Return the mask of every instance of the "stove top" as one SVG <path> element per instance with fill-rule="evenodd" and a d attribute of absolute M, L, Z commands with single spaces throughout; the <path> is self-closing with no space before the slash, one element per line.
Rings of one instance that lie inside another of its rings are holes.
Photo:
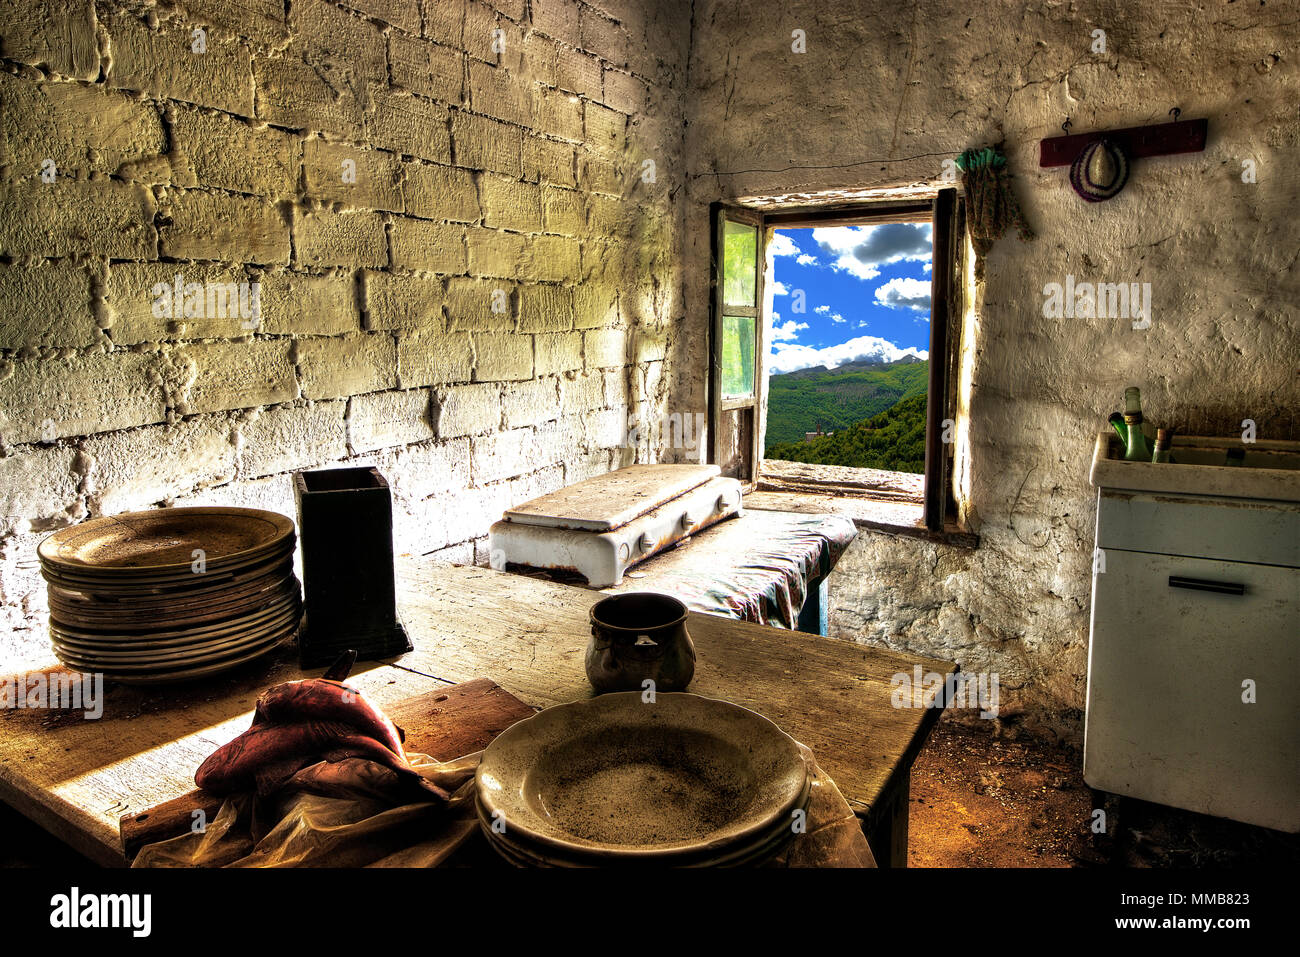
<path fill-rule="evenodd" d="M 510 564 L 572 571 L 584 576 L 591 587 L 607 587 L 621 583 L 625 570 L 718 521 L 742 514 L 741 485 L 737 479 L 721 477 L 716 465 L 635 465 L 580 482 L 509 510 L 490 530 L 491 567 L 503 570 Z"/>

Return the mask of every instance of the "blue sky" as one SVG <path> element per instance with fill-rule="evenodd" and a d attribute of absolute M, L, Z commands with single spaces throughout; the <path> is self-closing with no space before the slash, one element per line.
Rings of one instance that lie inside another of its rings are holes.
<path fill-rule="evenodd" d="M 925 223 L 898 223 L 877 225 L 775 230 L 768 251 L 773 265 L 767 283 L 772 319 L 768 368 L 772 374 L 819 365 L 834 366 L 857 360 L 892 361 L 909 352 L 925 359 L 928 355 L 930 304 L 931 226 Z M 798 311 L 800 289 L 803 293 L 803 312 Z"/>

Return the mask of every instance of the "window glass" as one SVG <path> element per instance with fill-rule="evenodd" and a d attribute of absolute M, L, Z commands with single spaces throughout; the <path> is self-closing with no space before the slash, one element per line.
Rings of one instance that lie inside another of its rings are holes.
<path fill-rule="evenodd" d="M 724 225 L 724 260 L 723 264 L 724 286 L 724 301 L 726 305 L 755 307 L 756 279 L 757 227 L 725 220 Z"/>
<path fill-rule="evenodd" d="M 725 398 L 747 397 L 754 395 L 755 355 L 755 318 L 749 317 L 724 315 L 723 323 L 721 367 L 722 391 Z"/>

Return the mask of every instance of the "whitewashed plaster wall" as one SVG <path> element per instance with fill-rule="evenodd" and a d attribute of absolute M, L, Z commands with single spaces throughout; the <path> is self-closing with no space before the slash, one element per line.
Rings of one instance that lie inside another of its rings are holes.
<path fill-rule="evenodd" d="M 972 551 L 864 530 L 842 561 L 831 588 L 832 634 L 956 660 L 965 671 L 999 674 L 1003 718 L 1072 736 L 1079 732 L 1085 689 L 1095 501 L 1087 472 L 1095 436 L 1130 384 L 1140 385 L 1151 424 L 1174 424 L 1185 434 L 1236 434 L 1250 417 L 1262 438 L 1300 438 L 1300 300 L 1298 190 L 1300 17 L 1292 4 L 1148 2 L 883 2 L 702 0 L 694 5 L 687 102 L 686 333 L 678 341 L 676 407 L 704 407 L 704 365 L 685 361 L 708 316 L 708 203 L 807 190 L 878 188 L 939 181 L 943 163 L 966 148 L 1004 143 L 1022 207 L 1038 236 L 1026 245 L 1010 234 L 994 248 L 978 290 L 970 407 L 970 518 L 981 544 Z M 1128 187 L 1112 201 L 1088 205 L 1070 190 L 1066 169 L 1039 169 L 1037 144 L 1071 119 L 1071 133 L 1165 122 L 1172 107 L 1209 120 L 1209 146 L 1203 153 L 1135 161 Z M 1123 320 L 1043 318 L 1043 287 L 1069 275 L 1079 280 L 1151 283 L 1152 325 L 1140 332 Z M 791 52 L 795 29 L 806 31 L 806 53 Z M 1094 30 L 1105 30 L 1105 52 L 1094 52 Z M 1255 165 L 1255 183 L 1242 181 L 1247 160 Z"/>

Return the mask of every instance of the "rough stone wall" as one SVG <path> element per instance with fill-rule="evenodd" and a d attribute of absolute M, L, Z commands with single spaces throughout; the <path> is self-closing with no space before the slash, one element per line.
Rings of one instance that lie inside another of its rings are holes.
<path fill-rule="evenodd" d="M 45 602 L 33 547 L 48 530 L 91 516 L 162 504 L 239 504 L 294 512 L 289 472 L 333 464 L 376 464 L 395 487 L 398 549 L 473 562 L 504 507 L 629 461 L 628 416 L 655 416 L 664 401 L 666 348 L 680 322 L 677 194 L 683 177 L 681 99 L 690 15 L 676 5 L 604 0 L 347 0 L 185 0 L 176 4 L 0 0 L 0 585 L 0 624 L 45 641 L 34 623 Z M 260 317 L 156 313 L 157 286 L 179 275 L 188 283 L 259 283 Z M 654 180 L 643 175 L 647 155 L 658 160 Z"/>
<path fill-rule="evenodd" d="M 1095 492 L 1087 481 L 1093 441 L 1128 384 L 1141 385 L 1148 419 L 1190 434 L 1237 434 L 1251 417 L 1261 438 L 1300 439 L 1300 221 L 1296 220 L 1300 29 L 1292 4 L 998 0 L 975 5 L 943 0 L 870 4 L 837 0 L 754 3 L 749 0 L 701 0 L 695 4 L 689 91 L 686 335 L 690 339 L 708 317 L 708 202 L 808 190 L 877 188 L 940 180 L 943 162 L 966 149 L 1004 142 L 1022 206 L 1039 237 L 1028 245 L 1006 236 L 988 257 L 985 281 L 976 291 L 975 348 L 971 373 L 969 514 L 982 542 L 973 552 L 863 530 L 833 577 L 831 629 L 838 636 L 955 659 L 969 672 L 998 672 L 1004 717 L 1018 713 L 1041 726 L 1077 734 L 1085 690 Z M 1070 190 L 1066 169 L 1038 169 L 1038 140 L 1058 134 L 1067 116 L 1076 132 L 1162 122 L 1176 105 L 1184 118 L 1209 117 L 1209 145 L 1204 153 L 1136 161 L 1128 187 L 1112 201 L 1087 205 Z M 1121 319 L 1044 319 L 1043 287 L 1069 275 L 1092 281 L 1152 283 L 1152 325 L 1142 332 Z M 680 363 L 677 402 L 703 402 L 703 367 Z M 794 29 L 806 31 L 807 53 L 790 51 Z M 1093 52 L 1095 29 L 1106 31 L 1106 52 Z M 1246 159 L 1255 163 L 1256 183 L 1242 182 Z"/>

